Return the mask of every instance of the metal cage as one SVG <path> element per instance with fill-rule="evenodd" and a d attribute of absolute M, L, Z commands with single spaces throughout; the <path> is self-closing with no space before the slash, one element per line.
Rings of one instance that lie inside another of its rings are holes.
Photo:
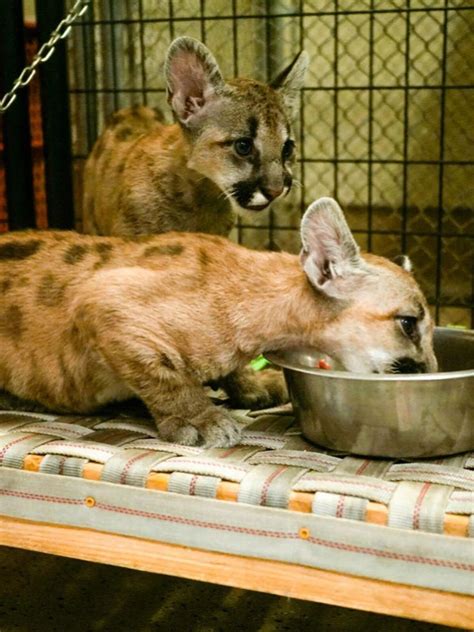
<path fill-rule="evenodd" d="M 440 324 L 474 326 L 473 289 L 474 219 L 473 178 L 474 156 L 473 130 L 474 4 L 461 0 L 118 0 L 94 0 L 88 12 L 73 29 L 68 45 L 68 94 L 58 88 L 53 98 L 69 100 L 75 216 L 76 226 L 81 224 L 81 188 L 83 164 L 108 115 L 115 109 L 139 102 L 159 107 L 171 121 L 166 99 L 162 67 L 167 47 L 174 37 L 186 34 L 201 40 L 213 51 L 225 76 L 243 75 L 266 80 L 278 73 L 302 47 L 308 51 L 311 61 L 296 123 L 298 143 L 297 185 L 289 197 L 251 223 L 242 219 L 231 237 L 252 248 L 281 248 L 295 252 L 299 249 L 299 218 L 306 205 L 321 194 L 337 197 L 362 248 L 390 257 L 405 252 L 412 258 L 417 276 Z"/>

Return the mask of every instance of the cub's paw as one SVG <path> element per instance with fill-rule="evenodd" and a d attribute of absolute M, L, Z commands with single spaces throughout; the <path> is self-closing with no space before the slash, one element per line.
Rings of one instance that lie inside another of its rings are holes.
<path fill-rule="evenodd" d="M 248 371 L 234 379 L 229 390 L 230 404 L 235 407 L 247 408 L 255 410 L 272 407 L 284 403 L 288 401 L 288 393 L 282 372 L 274 369 L 267 369 L 260 372 Z"/>
<path fill-rule="evenodd" d="M 206 447 L 232 447 L 238 443 L 241 435 L 241 427 L 226 410 L 215 407 L 207 409 L 198 415 L 190 419 L 176 416 L 169 416 L 156 421 L 160 437 L 167 441 L 184 445 Z"/>

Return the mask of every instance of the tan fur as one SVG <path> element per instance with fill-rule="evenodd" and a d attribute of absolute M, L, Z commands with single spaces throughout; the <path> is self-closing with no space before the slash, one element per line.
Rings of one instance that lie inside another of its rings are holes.
<path fill-rule="evenodd" d="M 163 125 L 156 120 L 146 133 L 142 132 L 141 119 L 150 120 L 153 111 L 143 106 L 119 111 L 115 116 L 121 118 L 119 123 L 112 122 L 96 143 L 85 167 L 84 183 L 83 229 L 85 233 L 105 235 L 135 235 L 160 233 L 174 230 L 228 235 L 234 223 L 234 215 L 229 202 L 215 184 L 187 166 L 189 156 L 191 152 L 191 141 L 184 136 L 179 125 Z M 126 138 L 122 131 L 124 126 L 131 131 Z"/>
<path fill-rule="evenodd" d="M 389 363 L 403 356 L 425 363 L 429 371 L 436 367 L 431 345 L 432 325 L 426 303 L 413 277 L 397 265 L 371 254 L 354 261 L 354 270 L 321 282 L 302 268 L 313 255 L 311 240 L 304 235 L 318 233 L 317 220 L 326 210 L 310 208 L 315 217 L 303 234 L 304 251 L 302 260 L 291 254 L 251 251 L 217 236 L 172 233 L 133 240 L 55 232 L 10 233 L 0 238 L 0 388 L 56 411 L 88 413 L 107 403 L 135 395 L 142 399 L 155 417 L 161 438 L 191 444 L 230 445 L 238 441 L 239 429 L 224 408 L 213 406 L 202 388 L 205 383 L 220 381 L 234 404 L 255 407 L 281 401 L 284 390 L 279 377 L 266 384 L 246 367 L 249 360 L 264 351 L 302 344 L 311 345 L 358 370 L 389 370 Z M 402 334 L 396 316 L 417 313 L 420 309 L 420 344 L 414 344 Z M 327 275 L 327 265 L 319 270 Z M 385 356 L 382 365 L 377 354 Z"/>
<path fill-rule="evenodd" d="M 245 212 L 254 214 L 290 190 L 292 179 L 291 169 L 294 155 L 284 156 L 285 143 L 292 143 L 290 123 L 298 90 L 302 83 L 308 59 L 303 52 L 271 86 L 257 81 L 240 79 L 224 82 L 216 62 L 206 47 L 191 38 L 179 38 L 170 47 L 166 64 L 169 100 L 177 121 L 175 125 L 164 125 L 155 111 L 145 107 L 136 106 L 115 112 L 109 125 L 97 141 L 86 163 L 84 175 L 83 232 L 104 235 L 136 235 L 167 232 L 173 230 L 228 235 L 235 221 L 235 213 Z M 251 139 L 253 151 L 247 157 L 237 154 L 235 142 L 240 139 Z"/>

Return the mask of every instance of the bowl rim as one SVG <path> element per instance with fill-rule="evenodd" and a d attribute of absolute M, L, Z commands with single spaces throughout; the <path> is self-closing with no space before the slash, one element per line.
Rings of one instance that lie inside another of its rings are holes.
<path fill-rule="evenodd" d="M 339 379 L 360 381 L 383 382 L 418 382 L 435 381 L 474 377 L 474 368 L 456 371 L 448 371 L 433 373 L 401 374 L 376 374 L 354 373 L 347 371 L 336 371 L 303 366 L 303 365 L 283 359 L 286 350 L 280 350 L 278 351 L 268 351 L 263 354 L 270 362 L 284 369 L 288 369 L 302 373 L 319 376 L 323 376 L 330 379 Z M 460 333 L 474 339 L 474 330 L 446 327 L 436 327 L 435 330 L 449 334 Z"/>

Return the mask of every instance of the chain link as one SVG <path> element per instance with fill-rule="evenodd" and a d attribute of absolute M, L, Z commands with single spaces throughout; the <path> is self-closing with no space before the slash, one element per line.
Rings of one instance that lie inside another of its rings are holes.
<path fill-rule="evenodd" d="M 20 89 L 28 85 L 34 76 L 37 68 L 40 64 L 46 62 L 52 55 L 59 40 L 65 39 L 70 33 L 73 22 L 78 18 L 84 14 L 92 0 L 76 0 L 68 15 L 63 19 L 52 33 L 48 41 L 43 43 L 34 57 L 31 64 L 25 67 L 13 84 L 11 90 L 4 95 L 0 101 L 0 113 L 4 113 L 14 102 Z"/>

